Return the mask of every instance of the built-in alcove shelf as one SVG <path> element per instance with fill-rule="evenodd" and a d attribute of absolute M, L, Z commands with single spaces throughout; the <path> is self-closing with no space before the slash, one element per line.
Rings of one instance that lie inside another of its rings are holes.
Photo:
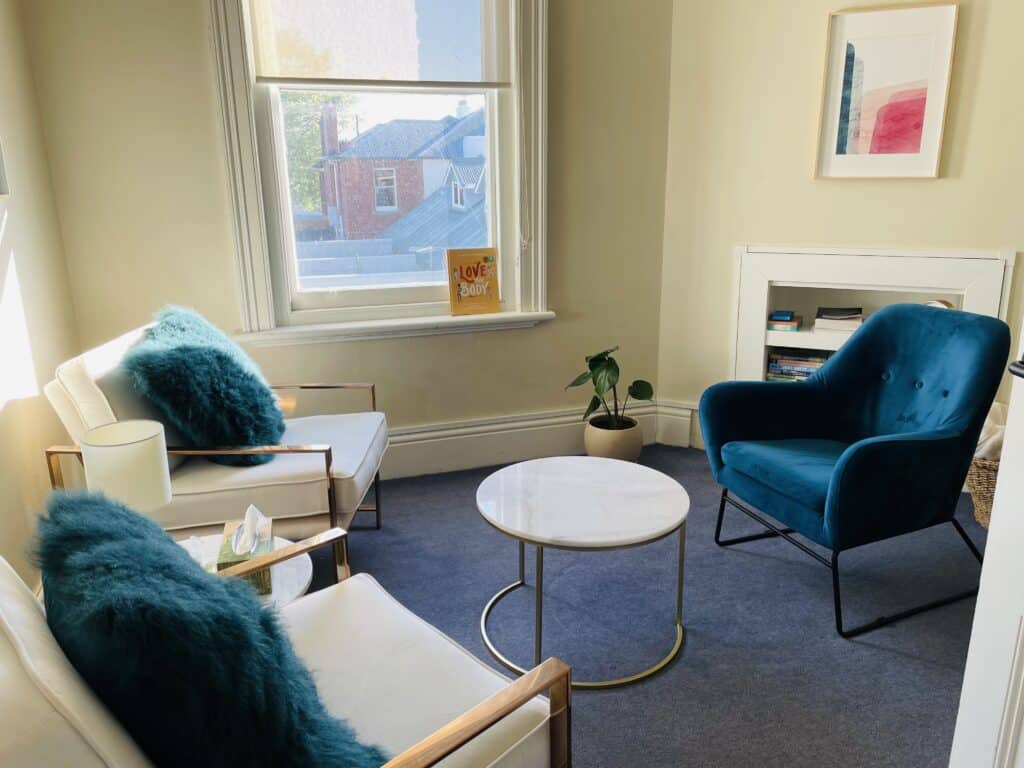
<path fill-rule="evenodd" d="M 1005 318 L 1015 254 L 1014 250 L 896 250 L 795 248 L 745 245 L 736 247 L 734 378 L 763 380 L 768 350 L 774 347 L 835 351 L 850 337 L 850 333 L 813 331 L 813 317 L 818 306 L 863 306 L 866 316 L 889 304 L 905 302 L 923 303 L 935 299 L 944 299 L 959 309 Z M 776 309 L 791 309 L 804 318 L 804 327 L 798 332 L 766 331 L 767 314 Z"/>
<path fill-rule="evenodd" d="M 796 332 L 766 331 L 765 345 L 769 347 L 783 347 L 801 349 L 835 351 L 851 335 L 849 332 L 801 330 Z"/>

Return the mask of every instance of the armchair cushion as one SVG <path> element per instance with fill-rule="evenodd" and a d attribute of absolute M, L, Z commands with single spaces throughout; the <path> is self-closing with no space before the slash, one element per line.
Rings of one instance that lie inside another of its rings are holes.
<path fill-rule="evenodd" d="M 713 473 L 717 476 L 724 464 L 721 450 L 724 445 L 734 440 L 774 440 L 820 436 L 826 412 L 821 390 L 809 383 L 732 381 L 714 385 L 705 391 L 700 401 L 699 415 L 702 434 Z"/>
<path fill-rule="evenodd" d="M 325 468 L 323 454 L 280 454 L 273 463 L 243 469 L 218 465 L 204 461 L 190 460 L 171 474 L 173 502 L 151 514 L 166 528 L 176 529 L 241 518 L 250 502 L 275 519 L 275 526 L 293 519 L 327 514 Z M 318 415 L 287 420 L 282 442 L 287 445 L 308 444 L 329 444 L 332 448 L 332 476 L 340 526 L 347 527 L 349 519 L 369 491 L 388 445 L 388 428 L 384 414 L 378 411 L 348 414 Z M 311 535 L 325 528 L 324 519 L 317 519 L 308 528 L 288 529 L 295 536 Z"/>
<path fill-rule="evenodd" d="M 305 596 L 283 608 L 282 617 L 297 653 L 314 676 L 326 706 L 333 715 L 346 719 L 362 741 L 377 743 L 393 754 L 400 753 L 508 685 L 509 680 L 403 606 L 367 574 L 358 574 L 336 585 Z M 549 765 L 549 705 L 540 696 L 509 715 L 441 762 L 437 768 L 543 768 Z"/>
<path fill-rule="evenodd" d="M 284 419 L 275 397 L 255 363 L 225 335 L 194 311 L 170 306 L 160 313 L 155 324 L 146 331 L 145 338 L 126 352 L 122 362 L 136 390 L 152 403 L 183 436 L 189 447 L 213 448 L 254 446 L 277 444 L 285 430 Z M 269 462 L 273 455 L 210 457 L 213 462 L 234 466 L 247 466 Z"/>
<path fill-rule="evenodd" d="M 41 520 L 38 554 L 43 576 L 47 622 L 68 659 L 156 765 L 232 765 L 318 765 L 353 768 L 377 767 L 387 758 L 377 749 L 359 744 L 348 725 L 326 713 L 313 682 L 271 610 L 264 608 L 246 582 L 209 575 L 155 523 L 100 494 L 53 494 L 48 506 L 49 516 Z"/>
<path fill-rule="evenodd" d="M 761 482 L 798 501 L 804 505 L 823 512 L 834 467 L 848 444 L 839 441 L 820 439 L 792 439 L 788 440 L 757 440 L 728 442 L 723 447 L 721 453 L 726 465 Z"/>

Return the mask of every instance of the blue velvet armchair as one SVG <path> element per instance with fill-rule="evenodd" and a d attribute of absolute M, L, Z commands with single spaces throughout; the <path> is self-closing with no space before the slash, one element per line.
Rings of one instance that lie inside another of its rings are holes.
<path fill-rule="evenodd" d="M 806 383 L 729 381 L 709 387 L 700 400 L 699 417 L 712 473 L 723 489 L 714 539 L 722 546 L 780 535 L 832 569 L 836 630 L 845 638 L 977 593 L 975 589 L 848 629 L 843 626 L 839 579 L 839 554 L 845 550 L 943 523 L 952 523 L 980 562 L 981 555 L 953 516 L 980 431 L 999 384 L 1009 354 L 1010 334 L 1005 323 L 985 315 L 901 303 L 877 311 Z M 762 533 L 723 541 L 721 531 L 727 502 L 769 529 Z M 799 535 L 832 552 L 829 560 L 793 535 Z M 777 526 L 749 506 L 782 523 Z"/>

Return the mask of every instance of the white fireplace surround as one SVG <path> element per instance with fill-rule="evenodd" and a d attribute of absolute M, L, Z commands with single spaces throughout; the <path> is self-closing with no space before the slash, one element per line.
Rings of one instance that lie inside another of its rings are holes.
<path fill-rule="evenodd" d="M 879 306 L 906 299 L 908 293 L 923 302 L 930 296 L 950 297 L 960 309 L 1005 319 L 1015 256 L 1013 249 L 984 250 L 980 249 L 905 250 L 858 248 L 829 248 L 741 245 L 734 248 L 735 266 L 734 300 L 736 309 L 734 335 L 733 378 L 763 380 L 767 348 L 774 346 L 827 350 L 836 350 L 848 334 L 812 332 L 812 315 L 805 318 L 806 325 L 800 333 L 766 331 L 766 319 L 772 309 L 790 308 L 770 306 L 773 292 L 793 298 L 795 289 L 809 290 L 808 301 L 830 295 L 868 297 L 863 303 Z"/>

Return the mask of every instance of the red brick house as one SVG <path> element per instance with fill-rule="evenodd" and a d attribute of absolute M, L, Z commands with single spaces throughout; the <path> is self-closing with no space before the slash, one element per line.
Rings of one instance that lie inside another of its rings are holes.
<path fill-rule="evenodd" d="M 353 240 L 374 239 L 417 206 L 446 183 L 453 160 L 465 158 L 466 148 L 481 146 L 484 133 L 483 110 L 478 110 L 460 117 L 449 116 L 439 120 L 398 119 L 379 124 L 349 142 L 340 142 L 337 132 L 337 115 L 333 104 L 324 105 L 321 115 L 321 142 L 324 155 L 321 164 L 321 193 L 323 212 L 333 228 L 337 239 Z"/>

